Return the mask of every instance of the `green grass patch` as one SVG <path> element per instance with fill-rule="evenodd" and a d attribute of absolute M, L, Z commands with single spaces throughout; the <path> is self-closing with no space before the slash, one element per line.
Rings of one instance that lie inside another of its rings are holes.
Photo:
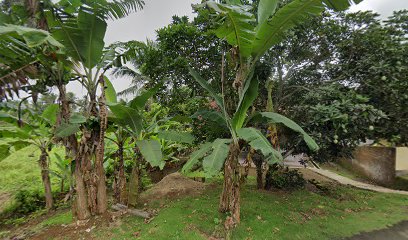
<path fill-rule="evenodd" d="M 359 232 L 382 228 L 408 218 L 408 200 L 406 196 L 376 193 L 340 186 L 330 191 L 330 195 L 323 195 L 303 190 L 292 192 L 268 192 L 256 190 L 254 185 L 249 185 L 243 189 L 241 203 L 241 225 L 231 233 L 231 239 L 337 239 L 353 235 Z M 147 224 L 141 219 L 136 217 L 128 217 L 123 220 L 122 224 L 108 229 L 99 229 L 94 232 L 95 237 L 103 237 L 111 239 L 131 239 L 137 235 L 141 239 L 208 239 L 209 236 L 224 237 L 223 222 L 226 216 L 217 212 L 220 187 L 210 189 L 198 197 L 189 197 L 179 200 L 168 202 L 151 222 Z"/>
<path fill-rule="evenodd" d="M 69 211 L 62 212 L 51 217 L 45 220 L 41 223 L 40 224 L 41 227 L 55 226 L 60 225 L 67 225 L 71 223 L 72 223 L 73 219 L 72 212 L 68 210 Z"/>
<path fill-rule="evenodd" d="M 43 191 L 43 188 L 41 178 L 41 173 L 40 169 L 38 165 L 38 161 L 40 153 L 38 149 L 34 146 L 29 146 L 13 153 L 8 157 L 0 162 L 0 192 L 15 193 L 20 190 L 24 189 L 29 190 L 38 190 Z M 54 153 L 57 152 L 62 156 L 64 156 L 62 148 L 55 148 L 50 152 L 51 162 L 51 168 L 53 167 L 54 157 Z M 57 179 L 51 175 L 51 179 L 54 187 L 54 189 L 58 189 L 58 179 Z"/>

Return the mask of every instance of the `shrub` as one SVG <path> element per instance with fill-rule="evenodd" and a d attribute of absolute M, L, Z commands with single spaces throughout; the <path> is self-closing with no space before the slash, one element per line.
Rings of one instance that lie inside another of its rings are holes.
<path fill-rule="evenodd" d="M 301 189 L 305 187 L 306 181 L 303 177 L 303 176 L 298 170 L 294 169 L 289 169 L 288 167 L 284 167 L 277 165 L 276 166 L 272 166 L 270 170 L 269 169 L 266 176 L 266 180 L 265 187 L 268 190 L 272 188 L 272 187 L 280 189 L 290 190 Z"/>
<path fill-rule="evenodd" d="M 37 190 L 33 191 L 27 190 L 21 190 L 16 194 L 15 198 L 15 202 L 14 206 L 12 206 L 14 214 L 15 213 L 22 214 L 26 214 L 34 212 L 44 207 L 45 205 L 45 200 L 44 195 Z"/>

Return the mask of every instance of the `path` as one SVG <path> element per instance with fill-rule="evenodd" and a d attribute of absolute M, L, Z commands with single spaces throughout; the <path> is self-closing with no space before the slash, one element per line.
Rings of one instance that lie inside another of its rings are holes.
<path fill-rule="evenodd" d="M 407 240 L 408 238 L 408 221 L 404 221 L 385 229 L 377 230 L 371 232 L 365 233 L 361 233 L 345 239 L 346 240 Z"/>
<path fill-rule="evenodd" d="M 393 193 L 397 194 L 408 195 L 408 191 L 404 191 L 391 189 L 379 186 L 361 182 L 350 179 L 351 178 L 344 177 L 333 172 L 328 170 L 314 168 L 312 167 L 307 168 L 323 176 L 327 177 L 336 181 L 340 183 L 341 184 L 354 186 L 354 187 L 367 190 L 384 193 Z"/>

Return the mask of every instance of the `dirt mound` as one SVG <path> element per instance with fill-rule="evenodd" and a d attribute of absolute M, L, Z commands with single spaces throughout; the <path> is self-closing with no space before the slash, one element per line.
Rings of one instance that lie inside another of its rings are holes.
<path fill-rule="evenodd" d="M 168 175 L 164 177 L 161 181 L 156 184 L 152 188 L 141 194 L 140 199 L 142 203 L 146 202 L 149 200 L 153 199 L 176 198 L 182 196 L 191 195 L 195 195 L 201 193 L 205 188 L 205 184 L 200 182 L 195 181 L 184 176 L 177 172 Z"/>

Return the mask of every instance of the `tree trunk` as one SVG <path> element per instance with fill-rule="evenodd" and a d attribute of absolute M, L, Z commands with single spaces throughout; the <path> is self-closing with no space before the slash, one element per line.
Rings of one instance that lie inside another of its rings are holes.
<path fill-rule="evenodd" d="M 136 206 L 138 201 L 140 184 L 139 179 L 140 172 L 138 166 L 135 166 L 132 170 L 132 171 L 129 182 L 129 190 L 128 201 L 128 205 L 132 206 Z"/>
<path fill-rule="evenodd" d="M 126 180 L 124 165 L 124 160 L 123 143 L 119 143 L 118 147 L 117 156 L 118 160 L 115 167 L 114 194 L 115 199 L 116 203 L 119 203 L 125 205 L 127 204 Z"/>
<path fill-rule="evenodd" d="M 63 193 L 64 191 L 64 179 L 61 179 L 60 192 Z"/>
<path fill-rule="evenodd" d="M 41 153 L 39 161 L 39 163 L 41 170 L 42 181 L 44 186 L 45 194 L 46 207 L 49 211 L 53 206 L 53 199 L 51 187 L 51 183 L 49 175 L 49 170 L 48 153 L 46 152 L 46 148 L 41 148 Z"/>
<path fill-rule="evenodd" d="M 254 163 L 256 167 L 257 181 L 257 189 L 263 189 L 263 171 L 262 164 L 263 166 L 263 161 L 262 159 L 258 157 L 254 157 L 253 160 Z"/>
<path fill-rule="evenodd" d="M 90 211 L 88 207 L 87 194 L 87 192 L 84 181 L 82 177 L 81 167 L 77 166 L 75 170 L 75 184 L 76 182 L 75 191 L 76 191 L 75 202 L 73 205 L 73 215 L 77 217 L 78 220 L 83 220 L 88 219 L 91 215 Z"/>
<path fill-rule="evenodd" d="M 240 221 L 240 181 L 238 163 L 238 159 L 240 151 L 239 144 L 233 143 L 229 145 L 230 147 L 229 155 L 225 163 L 224 172 L 224 178 L 223 191 L 220 198 L 219 211 L 222 212 L 230 212 L 231 217 L 227 218 L 225 225 L 226 229 L 230 229 L 236 226 Z"/>
<path fill-rule="evenodd" d="M 105 93 L 105 86 L 104 77 L 102 74 L 99 80 L 102 91 L 101 95 L 99 98 L 99 110 L 100 126 L 98 143 L 96 151 L 95 169 L 97 180 L 97 210 L 99 214 L 105 213 L 107 209 L 107 201 L 106 182 L 106 178 L 104 169 L 103 165 L 104 155 L 104 149 L 105 134 L 107 126 L 107 111 Z"/>

